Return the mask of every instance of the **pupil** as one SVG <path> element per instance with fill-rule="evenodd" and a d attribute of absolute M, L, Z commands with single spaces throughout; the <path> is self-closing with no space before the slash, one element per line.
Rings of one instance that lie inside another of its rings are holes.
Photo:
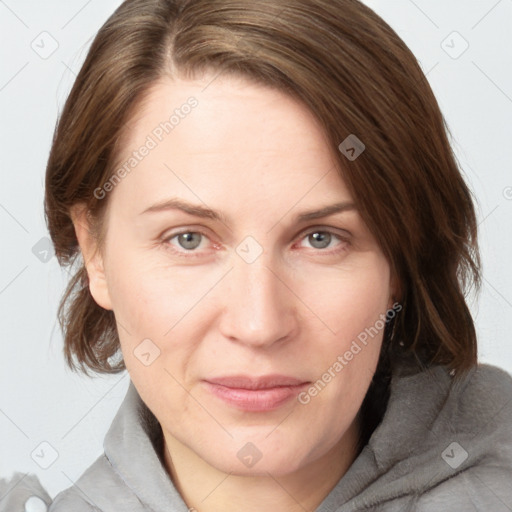
<path fill-rule="evenodd" d="M 312 239 L 311 243 L 313 247 L 318 248 L 325 248 L 329 246 L 331 240 L 331 236 L 329 233 L 323 232 L 318 232 L 310 235 Z"/>
<path fill-rule="evenodd" d="M 181 235 L 180 236 L 180 243 L 184 249 L 193 249 L 197 248 L 200 242 L 200 236 L 202 236 L 198 233 L 185 233 Z"/>

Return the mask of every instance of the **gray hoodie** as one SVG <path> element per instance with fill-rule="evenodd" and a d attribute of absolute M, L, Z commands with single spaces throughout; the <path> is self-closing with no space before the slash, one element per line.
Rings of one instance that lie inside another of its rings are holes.
<path fill-rule="evenodd" d="M 392 375 L 389 400 L 384 417 L 373 433 L 368 443 L 316 512 L 384 511 L 389 512 L 467 512 L 512 512 L 512 377 L 504 371 L 491 365 L 479 364 L 458 384 L 444 367 L 437 366 L 413 375 Z M 189 511 L 166 472 L 156 449 L 161 432 L 157 421 L 141 400 L 131 382 L 127 394 L 105 438 L 104 453 L 87 469 L 74 486 L 58 494 L 50 507 L 50 512 L 185 512 Z M 24 503 L 28 496 L 37 494 L 49 504 L 49 498 L 42 488 L 37 489 L 30 480 L 30 489 L 20 485 L 0 501 L 0 512 L 24 512 Z"/>

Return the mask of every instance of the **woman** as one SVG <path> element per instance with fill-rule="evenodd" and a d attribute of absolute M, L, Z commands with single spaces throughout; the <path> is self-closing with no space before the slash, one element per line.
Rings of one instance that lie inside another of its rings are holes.
<path fill-rule="evenodd" d="M 512 504 L 512 441 L 508 426 L 512 418 L 512 377 L 495 367 L 478 364 L 475 329 L 464 295 L 480 282 L 475 215 L 471 195 L 457 168 L 437 102 L 414 56 L 386 23 L 356 0 L 189 0 L 126 0 L 105 24 L 94 41 L 59 120 L 47 168 L 46 216 L 60 264 L 77 263 L 76 273 L 62 301 L 60 315 L 68 363 L 87 372 L 129 372 L 132 384 L 105 440 L 105 452 L 71 488 L 56 496 L 49 511 L 201 511 L 315 510 L 319 512 L 367 510 L 507 510 Z M 22 498 L 13 505 L 23 510 Z"/>

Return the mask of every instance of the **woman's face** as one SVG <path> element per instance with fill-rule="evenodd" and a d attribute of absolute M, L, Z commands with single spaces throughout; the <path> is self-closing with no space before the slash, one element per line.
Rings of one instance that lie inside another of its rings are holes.
<path fill-rule="evenodd" d="M 102 256 L 88 261 L 91 291 L 100 305 L 115 312 L 124 360 L 133 383 L 162 426 L 167 445 L 178 443 L 215 468 L 238 474 L 288 474 L 334 452 L 354 450 L 357 428 L 355 419 L 376 368 L 382 340 L 384 314 L 393 305 L 390 268 L 380 248 L 356 210 L 320 128 L 311 113 L 284 93 L 232 78 L 211 76 L 201 80 L 165 82 L 156 85 L 128 127 L 118 168 L 127 163 L 119 178 L 96 193 L 108 201 L 105 247 Z"/>

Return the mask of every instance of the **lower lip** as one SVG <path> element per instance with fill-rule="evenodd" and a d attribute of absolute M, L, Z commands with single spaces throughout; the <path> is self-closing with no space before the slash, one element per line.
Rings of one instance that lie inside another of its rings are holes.
<path fill-rule="evenodd" d="M 205 383 L 210 392 L 230 405 L 242 410 L 256 412 L 263 412 L 277 409 L 299 394 L 305 388 L 310 384 L 305 383 L 300 385 L 269 388 L 254 390 L 239 388 L 233 388 L 211 383 L 206 381 Z"/>

